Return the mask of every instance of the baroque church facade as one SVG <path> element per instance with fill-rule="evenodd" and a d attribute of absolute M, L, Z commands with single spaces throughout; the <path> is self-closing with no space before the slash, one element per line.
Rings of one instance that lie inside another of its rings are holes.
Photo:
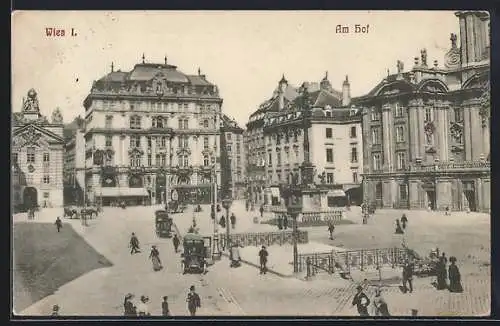
<path fill-rule="evenodd" d="M 63 207 L 63 164 L 64 156 L 63 121 L 61 112 L 58 108 L 53 112 L 51 121 L 41 115 L 37 93 L 34 89 L 30 89 L 27 94 L 27 98 L 23 99 L 23 104 L 21 112 L 14 112 L 12 124 L 11 171 L 11 186 L 12 202 L 15 208 L 28 208 L 36 206 L 45 207 Z"/>

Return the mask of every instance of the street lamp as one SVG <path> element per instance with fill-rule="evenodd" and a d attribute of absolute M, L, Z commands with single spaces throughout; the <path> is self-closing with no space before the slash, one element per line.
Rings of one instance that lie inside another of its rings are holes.
<path fill-rule="evenodd" d="M 282 188 L 283 200 L 284 198 L 288 215 L 292 216 L 293 224 L 293 265 L 294 273 L 298 273 L 298 250 L 297 246 L 298 242 L 298 231 L 297 220 L 298 216 L 302 211 L 302 189 L 294 184 L 288 184 Z"/>
<path fill-rule="evenodd" d="M 229 210 L 231 206 L 233 201 L 230 196 L 228 193 L 226 198 L 222 200 L 222 205 L 223 207 L 226 211 L 226 245 L 229 251 L 230 249 L 230 229 Z"/>

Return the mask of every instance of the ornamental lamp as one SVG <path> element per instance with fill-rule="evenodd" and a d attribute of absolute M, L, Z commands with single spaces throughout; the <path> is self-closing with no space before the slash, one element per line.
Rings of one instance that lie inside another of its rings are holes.
<path fill-rule="evenodd" d="M 227 210 L 231 207 L 232 203 L 232 199 L 230 198 L 226 198 L 222 200 L 222 204 L 223 208 Z"/>

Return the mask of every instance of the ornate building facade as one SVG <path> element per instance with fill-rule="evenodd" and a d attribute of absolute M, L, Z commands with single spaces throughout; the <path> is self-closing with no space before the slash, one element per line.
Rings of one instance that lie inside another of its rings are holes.
<path fill-rule="evenodd" d="M 226 115 L 222 115 L 221 138 L 221 149 L 224 142 L 227 160 L 221 159 L 221 165 L 222 171 L 227 171 L 230 175 L 229 181 L 231 185 L 231 195 L 233 199 L 241 199 L 245 198 L 245 184 L 246 178 L 245 163 L 246 161 L 243 134 L 244 130 L 238 126 L 237 122 Z M 222 182 L 224 185 L 224 180 Z"/>
<path fill-rule="evenodd" d="M 333 206 L 334 198 L 347 196 L 357 203 L 361 198 L 361 176 L 363 164 L 362 158 L 361 123 L 360 111 L 351 104 L 350 85 L 347 76 L 341 92 L 333 89 L 326 74 L 320 83 L 304 83 L 298 88 L 290 88 L 284 76 L 280 81 L 277 90 L 271 99 L 263 104 L 259 110 L 251 116 L 249 125 L 256 125 L 258 120 L 262 126 L 263 146 L 253 154 L 249 165 L 254 167 L 254 171 L 259 171 L 266 182 L 264 189 L 258 189 L 265 193 L 264 203 L 268 205 L 277 205 L 280 198 L 278 185 L 290 182 L 290 174 L 300 174 L 300 166 L 304 160 L 304 150 L 303 146 L 304 131 L 308 136 L 310 161 L 316 168 L 316 183 L 331 190 L 329 194 Z M 248 135 L 256 134 L 254 130 L 248 129 Z M 253 148 L 248 148 L 250 152 L 254 153 Z M 254 117 L 261 117 L 261 122 Z M 253 146 L 260 145 L 254 141 Z"/>
<path fill-rule="evenodd" d="M 13 206 L 22 206 L 26 208 L 38 205 L 42 207 L 59 207 L 63 205 L 63 157 L 64 153 L 63 122 L 61 113 L 57 108 L 53 113 L 51 123 L 45 117 L 40 114 L 39 104 L 37 94 L 34 89 L 30 89 L 27 94 L 27 98 L 23 100 L 22 112 L 13 114 L 13 133 L 11 154 L 12 176 L 12 188 Z"/>
<path fill-rule="evenodd" d="M 436 59 L 431 67 L 427 61 L 426 49 L 422 49 L 420 57 L 415 57 L 414 68 L 406 73 L 402 62 L 398 61 L 397 74 L 388 76 L 368 94 L 358 99 L 358 103 L 363 107 L 364 179 L 364 200 L 379 207 L 448 209 L 455 210 L 488 211 L 490 207 L 490 129 L 489 114 L 490 110 L 489 95 L 489 18 L 486 12 L 457 12 L 460 22 L 460 48 L 455 34 L 451 34 L 451 46 L 445 57 L 445 67 L 439 67 Z"/>
<path fill-rule="evenodd" d="M 65 126 L 65 142 L 66 140 L 64 159 L 64 200 L 65 204 L 83 205 L 84 201 L 85 167 L 85 130 L 84 121 L 78 118 L 71 124 L 73 128 L 70 129 Z"/>
<path fill-rule="evenodd" d="M 143 55 L 143 63 L 136 64 L 130 72 L 115 71 L 112 65 L 111 72 L 94 83 L 90 93 L 84 101 L 86 113 L 86 190 L 90 201 L 102 201 L 105 206 L 117 201 L 124 201 L 130 204 L 154 204 L 165 203 L 166 197 L 170 201 L 174 192 L 184 202 L 198 201 L 207 202 L 211 201 L 213 179 L 220 185 L 220 146 L 219 142 L 222 100 L 219 95 L 217 86 L 209 82 L 199 69 L 197 75 L 187 75 L 178 70 L 176 66 L 168 64 L 166 58 L 164 64 L 146 63 Z"/>

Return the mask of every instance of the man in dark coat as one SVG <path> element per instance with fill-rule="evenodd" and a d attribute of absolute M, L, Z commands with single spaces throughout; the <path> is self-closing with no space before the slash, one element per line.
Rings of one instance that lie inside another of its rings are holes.
<path fill-rule="evenodd" d="M 219 224 L 222 228 L 225 228 L 226 226 L 226 220 L 223 214 L 220 219 Z"/>
<path fill-rule="evenodd" d="M 170 313 L 168 301 L 168 296 L 164 296 L 163 298 L 162 307 L 162 316 L 170 316 Z"/>
<path fill-rule="evenodd" d="M 285 231 L 288 227 L 288 219 L 286 213 L 283 217 L 283 227 Z"/>
<path fill-rule="evenodd" d="M 333 233 L 335 229 L 335 227 L 333 221 L 329 221 L 328 228 L 328 229 L 330 236 L 330 240 L 333 240 Z"/>
<path fill-rule="evenodd" d="M 264 208 L 263 205 L 261 205 L 259 211 L 260 209 L 260 213 L 262 219 L 263 217 Z"/>
<path fill-rule="evenodd" d="M 140 252 L 139 241 L 135 234 L 136 233 L 132 233 L 130 241 L 131 253 L 131 254 L 138 253 Z"/>
<path fill-rule="evenodd" d="M 279 230 L 282 230 L 283 228 L 283 219 L 282 215 L 278 215 L 277 225 Z"/>
<path fill-rule="evenodd" d="M 401 223 L 403 230 L 405 229 L 408 222 L 408 220 L 405 214 L 403 214 L 401 218 Z"/>
<path fill-rule="evenodd" d="M 411 294 L 413 290 L 412 282 L 413 278 L 414 267 L 412 263 L 408 260 L 407 260 L 403 266 L 403 287 L 404 293 L 408 293 L 408 289 Z M 407 286 L 408 283 L 408 288 Z"/>
<path fill-rule="evenodd" d="M 451 258 L 450 256 L 450 265 L 448 269 L 449 279 L 449 290 L 450 292 L 459 293 L 463 292 L 463 288 L 461 282 L 461 276 L 458 268 L 456 265 L 456 258 L 452 256 Z"/>
<path fill-rule="evenodd" d="M 447 260 L 444 252 L 443 252 L 437 263 L 436 267 L 437 279 L 437 289 L 439 290 L 443 290 L 447 288 L 447 284 L 446 279 L 447 278 L 446 267 Z"/>
<path fill-rule="evenodd" d="M 369 316 L 369 314 L 367 308 L 370 304 L 370 300 L 369 299 L 363 291 L 363 287 L 360 285 L 358 285 L 357 290 L 357 292 L 353 299 L 352 304 L 352 305 L 357 307 L 357 310 L 360 316 Z"/>
<path fill-rule="evenodd" d="M 56 229 L 57 227 L 57 232 L 60 232 L 60 230 L 62 227 L 62 222 L 60 218 L 61 217 L 57 217 L 56 222 L 55 220 Z"/>
<path fill-rule="evenodd" d="M 234 214 L 233 212 L 230 217 L 230 221 L 231 223 L 232 229 L 235 229 L 236 219 L 235 215 Z"/>
<path fill-rule="evenodd" d="M 191 317 L 196 315 L 197 308 L 201 307 L 201 300 L 199 296 L 195 291 L 195 287 L 193 285 L 190 287 L 190 291 L 188 294 L 186 301 L 188 304 L 188 309 L 190 313 Z"/>
<path fill-rule="evenodd" d="M 267 270 L 267 265 L 266 267 L 268 257 L 268 253 L 265 246 L 262 246 L 261 250 L 259 251 L 260 265 L 260 274 L 266 274 Z"/>
<path fill-rule="evenodd" d="M 174 234 L 173 239 L 172 239 L 174 247 L 175 253 L 179 252 L 178 251 L 178 248 L 180 244 L 180 241 L 177 235 L 178 234 Z"/>

